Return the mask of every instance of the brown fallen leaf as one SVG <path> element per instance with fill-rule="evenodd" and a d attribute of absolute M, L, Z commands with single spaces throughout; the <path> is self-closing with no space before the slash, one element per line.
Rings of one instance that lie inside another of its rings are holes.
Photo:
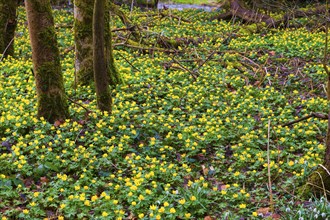
<path fill-rule="evenodd" d="M 58 127 L 63 124 L 64 124 L 65 121 L 60 119 L 61 120 L 56 120 L 54 123 L 55 128 L 56 127 Z"/>
<path fill-rule="evenodd" d="M 281 216 L 279 214 L 275 213 L 270 217 L 273 219 L 281 219 Z"/>
<path fill-rule="evenodd" d="M 205 216 L 204 219 L 205 220 L 213 220 L 213 218 L 209 216 Z"/>
<path fill-rule="evenodd" d="M 46 177 L 40 177 L 40 182 L 43 184 L 45 184 L 49 182 L 48 178 Z"/>
<path fill-rule="evenodd" d="M 269 213 L 270 209 L 269 207 L 265 207 L 264 208 L 260 208 L 256 211 L 258 214 L 267 215 L 265 214 Z"/>
<path fill-rule="evenodd" d="M 209 169 L 204 165 L 200 166 L 202 167 L 202 171 L 204 176 L 207 176 L 209 172 Z"/>

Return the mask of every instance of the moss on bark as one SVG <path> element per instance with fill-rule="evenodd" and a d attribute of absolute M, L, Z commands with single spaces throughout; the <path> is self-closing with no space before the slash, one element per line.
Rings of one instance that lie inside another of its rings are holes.
<path fill-rule="evenodd" d="M 57 39 L 55 31 L 53 18 L 49 0 L 25 0 L 30 37 L 32 49 L 32 58 L 33 62 L 36 85 L 38 100 L 38 116 L 43 117 L 50 122 L 54 122 L 54 121 L 67 118 L 69 114 L 67 100 L 65 96 L 63 78 L 61 70 L 59 50 L 57 44 Z"/>
<path fill-rule="evenodd" d="M 74 27 L 75 49 L 75 61 L 76 77 L 76 81 L 78 85 L 87 85 L 92 83 L 93 79 L 93 49 L 92 26 L 93 12 L 94 0 L 75 0 L 74 5 L 75 3 L 74 10 Z"/>
<path fill-rule="evenodd" d="M 75 0 L 75 8 L 74 12 L 75 16 L 74 26 L 76 55 L 75 65 L 76 71 L 76 81 L 78 85 L 86 85 L 90 84 L 93 80 L 93 36 L 92 29 L 93 11 L 93 7 L 95 0 Z M 112 50 L 110 24 L 110 13 L 109 15 L 111 1 L 105 4 L 105 31 L 104 35 L 105 41 L 105 54 L 106 62 L 108 65 L 108 77 L 110 85 L 114 85 L 122 83 L 122 80 L 114 64 L 114 62 Z"/>
<path fill-rule="evenodd" d="M 115 65 L 114 61 L 112 43 L 112 37 L 110 25 L 111 21 L 110 10 L 111 6 L 111 2 L 106 4 L 105 19 L 105 35 L 104 33 L 105 41 L 105 52 L 106 62 L 108 66 L 107 68 L 108 74 L 109 84 L 113 86 L 120 84 L 123 82 L 121 77 Z"/>

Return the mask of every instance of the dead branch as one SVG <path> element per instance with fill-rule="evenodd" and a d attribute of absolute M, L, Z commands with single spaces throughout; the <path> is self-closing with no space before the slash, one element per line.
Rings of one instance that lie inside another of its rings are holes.
<path fill-rule="evenodd" d="M 321 113 L 315 113 L 313 112 L 308 115 L 293 121 L 283 124 L 282 127 L 284 127 L 292 125 L 301 121 L 306 120 L 310 118 L 316 118 L 328 120 L 328 115 Z"/>
<path fill-rule="evenodd" d="M 230 20 L 234 17 L 240 17 L 243 21 L 248 22 L 258 23 L 263 22 L 269 27 L 281 27 L 284 23 L 287 27 L 289 21 L 295 18 L 306 17 L 316 15 L 322 15 L 330 10 L 324 5 L 320 5 L 312 9 L 306 10 L 294 10 L 285 14 L 281 19 L 277 20 L 270 16 L 256 11 L 245 8 L 240 4 L 239 0 L 228 0 L 229 6 L 229 10 L 224 13 L 211 18 L 211 20 L 218 19 Z"/>
<path fill-rule="evenodd" d="M 192 71 L 181 64 L 179 61 L 172 57 L 172 60 L 180 66 L 181 68 L 190 73 L 190 74 L 193 78 L 195 82 L 197 79 L 196 75 L 195 77 L 195 73 L 196 72 Z"/>

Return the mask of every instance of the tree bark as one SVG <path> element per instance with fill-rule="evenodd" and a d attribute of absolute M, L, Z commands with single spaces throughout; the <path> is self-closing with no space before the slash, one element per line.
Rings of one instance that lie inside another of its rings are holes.
<path fill-rule="evenodd" d="M 112 36 L 111 29 L 110 25 L 111 21 L 110 11 L 112 2 L 110 1 L 106 3 L 105 20 L 105 35 L 104 33 L 105 41 L 105 56 L 107 67 L 107 72 L 109 80 L 109 85 L 114 86 L 123 82 L 117 69 L 115 65 L 113 53 L 112 40 Z"/>
<path fill-rule="evenodd" d="M 76 81 L 78 85 L 89 85 L 93 80 L 93 33 L 92 29 L 93 11 L 93 7 L 95 0 L 75 0 L 74 13 L 75 20 L 74 25 L 75 47 L 75 57 Z M 110 0 L 110 2 L 105 3 L 105 9 L 104 13 L 105 19 L 104 33 L 105 49 L 106 51 L 105 56 L 106 62 L 108 66 L 108 74 L 109 84 L 114 86 L 123 82 L 114 64 L 114 61 L 112 49 L 112 38 L 110 28 L 110 23 L 111 19 L 109 11 L 113 8 L 113 4 Z"/>
<path fill-rule="evenodd" d="M 17 0 L 0 0 L 0 53 L 4 53 L 4 57 L 10 56 L 14 56 L 14 42 L 15 32 L 17 24 L 16 18 Z"/>
<path fill-rule="evenodd" d="M 75 64 L 76 78 L 75 80 L 78 85 L 89 85 L 93 80 L 93 35 L 92 28 L 93 12 L 94 0 L 74 0 L 74 27 L 75 49 Z"/>
<path fill-rule="evenodd" d="M 65 96 L 63 76 L 61 70 L 59 48 L 58 50 L 57 39 L 54 27 L 54 23 L 51 6 L 49 0 L 27 0 L 25 1 L 30 38 L 32 49 L 32 56 L 38 103 L 38 116 L 43 117 L 50 122 L 67 118 L 69 114 L 67 100 Z"/>
<path fill-rule="evenodd" d="M 111 112 L 112 102 L 111 94 L 109 86 L 108 69 L 106 54 L 107 53 L 105 47 L 106 46 L 105 39 L 105 0 L 95 0 L 94 8 L 93 21 L 93 57 L 94 77 L 97 99 L 97 104 L 98 108 L 102 111 L 106 111 Z"/>

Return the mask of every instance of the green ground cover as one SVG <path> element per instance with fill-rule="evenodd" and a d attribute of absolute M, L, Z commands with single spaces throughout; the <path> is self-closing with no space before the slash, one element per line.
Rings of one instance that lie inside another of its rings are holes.
<path fill-rule="evenodd" d="M 192 10 L 172 11 L 175 15 L 184 17 L 192 22 L 178 21 L 170 17 L 155 19 L 134 10 L 132 17 L 134 22 L 142 25 L 149 24 L 150 34 L 159 33 L 170 38 L 193 38 L 196 42 L 179 47 L 177 53 L 171 54 L 160 52 L 150 53 L 120 46 L 115 47 L 116 64 L 126 83 L 113 89 L 114 105 L 112 114 L 102 114 L 98 111 L 92 86 L 73 89 L 74 79 L 74 51 L 69 49 L 74 44 L 72 32 L 72 14 L 67 11 L 55 11 L 56 21 L 67 93 L 71 100 L 70 111 L 72 118 L 62 123 L 50 124 L 44 120 L 36 118 L 36 97 L 27 29 L 23 10 L 20 11 L 16 52 L 17 58 L 4 59 L 0 63 L 0 140 L 0 214 L 3 219 L 110 219 L 205 219 L 210 216 L 216 219 L 259 219 L 280 216 L 284 219 L 325 219 L 330 217 L 330 205 L 323 199 L 301 200 L 297 194 L 298 187 L 323 159 L 324 147 L 323 141 L 326 131 L 326 121 L 311 118 L 290 126 L 281 125 L 312 112 L 328 112 L 328 106 L 324 90 L 326 75 L 320 63 L 326 35 L 319 29 L 265 30 L 255 33 L 256 26 L 250 26 L 249 31 L 239 29 L 244 25 L 207 20 L 215 14 Z M 267 171 L 267 146 L 269 140 L 270 168 L 275 212 L 270 214 L 270 207 Z M 173 61 L 173 57 L 187 69 L 196 70 L 197 79 Z M 112 26 L 118 28 L 123 26 L 117 19 Z M 268 139 L 268 120 L 271 124 L 271 131 Z M 207 60 L 197 71 L 197 66 Z M 84 108 L 92 111 L 89 115 Z"/>

